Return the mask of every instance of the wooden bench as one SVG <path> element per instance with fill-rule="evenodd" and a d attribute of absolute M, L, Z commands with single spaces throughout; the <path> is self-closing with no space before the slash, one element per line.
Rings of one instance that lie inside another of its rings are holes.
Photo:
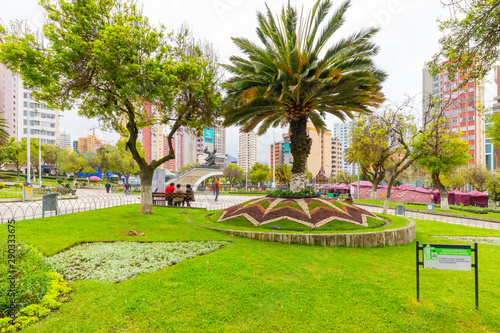
<path fill-rule="evenodd" d="M 182 193 L 153 193 L 153 205 L 163 206 L 167 206 L 169 201 L 173 200 L 175 198 L 180 199 L 184 200 L 187 199 L 186 193 L 184 192 L 180 192 Z M 189 197 L 190 201 L 194 201 L 194 198 L 190 198 Z"/>

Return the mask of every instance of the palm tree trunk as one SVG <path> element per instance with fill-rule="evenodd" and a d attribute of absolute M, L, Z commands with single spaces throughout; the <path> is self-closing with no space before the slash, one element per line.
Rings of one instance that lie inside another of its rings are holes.
<path fill-rule="evenodd" d="M 307 117 L 304 116 L 296 118 L 290 122 L 290 143 L 291 153 L 293 157 L 292 176 L 291 174 L 290 187 L 291 191 L 298 192 L 304 189 L 307 176 L 305 171 L 307 159 L 309 155 L 311 147 L 311 140 L 307 132 Z"/>

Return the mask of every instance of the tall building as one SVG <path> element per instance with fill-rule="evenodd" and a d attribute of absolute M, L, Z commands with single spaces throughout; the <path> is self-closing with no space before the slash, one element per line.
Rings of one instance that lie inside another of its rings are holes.
<path fill-rule="evenodd" d="M 221 124 L 217 124 L 213 127 L 209 128 L 205 128 L 203 132 L 203 136 L 196 138 L 196 156 L 198 163 L 203 163 L 206 156 L 204 150 L 212 151 L 216 150 L 216 164 L 224 169 L 226 157 L 226 128 L 220 125 Z"/>
<path fill-rule="evenodd" d="M 171 171 L 178 171 L 184 166 L 188 164 L 192 165 L 196 164 L 196 157 L 195 153 L 196 149 L 196 136 L 190 133 L 181 127 L 179 130 L 177 130 L 172 139 L 172 145 L 174 149 L 175 154 L 175 158 L 164 163 L 164 169 Z M 165 147 L 164 148 L 165 155 L 169 154 L 170 150 L 168 146 L 168 140 L 165 136 L 164 143 Z"/>
<path fill-rule="evenodd" d="M 63 149 L 65 149 L 67 148 L 71 150 L 73 148 L 72 145 L 71 136 L 69 133 L 63 132 L 61 132 L 59 138 L 59 147 Z"/>
<path fill-rule="evenodd" d="M 59 144 L 59 110 L 55 109 L 33 101 L 32 90 L 24 86 L 21 79 L 17 78 L 17 85 L 18 89 L 17 100 L 17 106 L 22 109 L 22 113 L 17 111 L 19 128 L 18 131 L 18 139 L 27 138 L 28 126 L 28 118 L 31 138 L 39 139 L 42 144 L 50 144 L 55 145 Z"/>
<path fill-rule="evenodd" d="M 332 175 L 336 175 L 341 171 L 343 170 L 343 159 L 344 151 L 343 146 L 339 138 L 335 137 L 332 140 L 332 159 L 331 163 L 332 167 Z"/>
<path fill-rule="evenodd" d="M 500 155 L 498 147 L 494 146 L 490 138 L 487 137 L 485 140 L 485 162 L 487 170 L 493 171 L 497 169 L 500 165 Z M 498 66 L 494 69 L 495 73 L 495 80 L 497 87 L 497 91 L 495 99 L 496 102 L 493 105 L 491 111 L 487 112 L 486 117 L 486 127 L 490 126 L 489 119 L 491 115 L 500 111 L 500 66 Z"/>
<path fill-rule="evenodd" d="M 495 81 L 497 85 L 497 93 L 495 98 L 496 102 L 493 106 L 492 111 L 495 112 L 495 113 L 500 111 L 500 66 L 497 66 L 495 69 Z"/>
<path fill-rule="evenodd" d="M 155 122 L 154 124 L 140 129 L 138 135 L 138 141 L 141 143 L 145 153 L 145 159 L 149 164 L 153 160 L 158 160 L 166 155 L 165 148 L 166 144 L 166 138 L 165 133 L 164 124 L 159 122 Z M 157 118 L 157 111 L 156 106 L 148 103 L 143 103 L 143 106 L 148 117 L 152 119 Z M 165 164 L 158 167 L 161 169 L 165 169 Z"/>
<path fill-rule="evenodd" d="M 7 127 L 4 129 L 9 133 L 9 137 L 13 137 L 17 140 L 19 136 L 19 124 L 18 118 L 21 111 L 19 106 L 18 97 L 18 84 L 20 80 L 4 65 L 0 64 L 0 111 L 3 117 L 6 121 Z"/>
<path fill-rule="evenodd" d="M 72 142 L 73 150 L 77 152 L 79 152 L 78 141 L 76 141 L 76 140 Z"/>
<path fill-rule="evenodd" d="M 342 156 L 350 144 L 350 133 L 351 129 L 354 124 L 355 123 L 351 121 L 346 123 L 334 123 L 332 138 L 338 138 L 342 146 L 342 151 L 343 149 Z M 358 166 L 355 164 L 351 164 L 342 159 L 342 170 L 344 173 L 353 174 L 351 175 L 357 174 L 358 170 Z"/>
<path fill-rule="evenodd" d="M 95 153 L 99 148 L 104 146 L 104 145 L 103 141 L 98 139 L 93 135 L 87 135 L 87 137 L 82 137 L 78 138 L 78 151 L 84 153 Z"/>
<path fill-rule="evenodd" d="M 331 163 L 332 159 L 332 134 L 329 130 L 323 131 L 317 131 L 312 122 L 308 121 L 306 129 L 308 134 L 312 141 L 310 153 L 306 162 L 306 169 L 310 172 L 315 176 L 322 170 L 328 177 L 331 173 L 332 167 Z"/>
<path fill-rule="evenodd" d="M 485 154 L 485 116 L 483 107 L 484 103 L 484 87 L 481 83 L 469 82 L 462 88 L 458 89 L 459 83 L 463 82 L 464 77 L 457 72 L 453 80 L 450 80 L 449 73 L 443 72 L 438 75 L 433 77 L 424 68 L 423 77 L 423 112 L 431 112 L 428 106 L 429 99 L 438 100 L 446 118 L 450 119 L 450 126 L 453 132 L 461 133 L 463 140 L 469 143 L 469 152 L 472 157 L 468 164 L 484 166 L 486 161 Z"/>
<path fill-rule="evenodd" d="M 240 133 L 239 139 L 239 143 L 238 166 L 246 173 L 250 170 L 257 161 L 257 134 L 254 132 L 247 133 Z"/>

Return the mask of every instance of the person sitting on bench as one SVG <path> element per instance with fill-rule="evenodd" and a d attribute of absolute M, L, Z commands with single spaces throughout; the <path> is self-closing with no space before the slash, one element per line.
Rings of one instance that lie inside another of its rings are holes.
<path fill-rule="evenodd" d="M 176 188 L 173 192 L 173 197 L 172 201 L 175 207 L 176 206 L 180 206 L 184 199 L 185 195 L 185 194 L 181 187 L 181 184 L 178 184 L 177 183 Z"/>
<path fill-rule="evenodd" d="M 182 205 L 183 207 L 185 202 L 187 205 L 187 207 L 191 207 L 190 202 L 191 201 L 195 201 L 193 189 L 192 189 L 190 184 L 187 184 L 186 187 L 186 195 L 183 202 L 182 201 Z"/>

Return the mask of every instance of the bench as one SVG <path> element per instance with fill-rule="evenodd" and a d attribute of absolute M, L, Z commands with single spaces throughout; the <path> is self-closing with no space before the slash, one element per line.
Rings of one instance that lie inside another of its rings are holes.
<path fill-rule="evenodd" d="M 178 199 L 182 199 L 181 202 L 184 200 L 189 199 L 189 201 L 194 201 L 194 198 L 188 198 L 185 192 L 180 192 L 182 193 L 153 193 L 153 205 L 163 206 L 167 206 L 167 203 L 175 198 Z"/>

